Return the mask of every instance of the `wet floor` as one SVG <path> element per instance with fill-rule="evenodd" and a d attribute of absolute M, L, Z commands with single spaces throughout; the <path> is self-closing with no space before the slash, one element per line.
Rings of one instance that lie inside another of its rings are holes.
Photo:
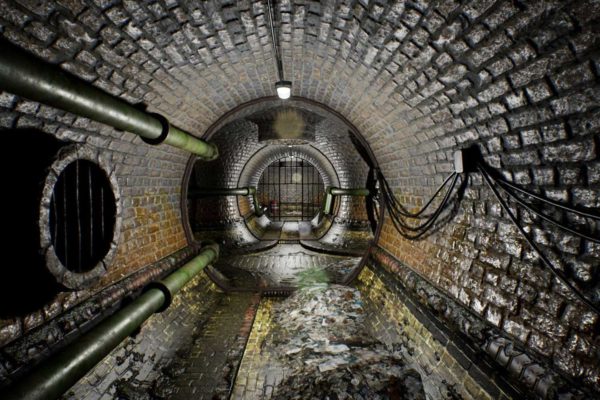
<path fill-rule="evenodd" d="M 194 339 L 190 346 L 179 352 L 177 357 L 170 365 L 168 370 L 172 372 L 170 381 L 163 386 L 171 392 L 170 399 L 177 400 L 228 398 L 231 392 L 238 365 L 249 334 L 251 329 L 254 314 L 260 298 L 257 294 L 247 293 L 236 293 L 222 298 L 207 321 L 202 330 Z"/>
<path fill-rule="evenodd" d="M 402 305 L 402 300 L 388 290 L 383 282 L 366 268 L 359 277 L 355 289 L 339 286 L 341 291 L 352 291 L 352 298 L 338 300 L 327 298 L 312 303 L 308 311 L 292 304 L 282 309 L 285 298 L 261 297 L 260 292 L 224 292 L 212 283 L 206 274 L 201 274 L 176 297 L 170 308 L 150 319 L 136 336 L 128 339 L 65 395 L 62 399 L 79 400 L 245 399 L 288 399 L 287 386 L 312 381 L 301 374 L 330 379 L 332 383 L 348 381 L 337 390 L 350 395 L 336 398 L 357 398 L 351 382 L 379 381 L 377 390 L 400 391 L 407 386 L 404 376 L 413 381 L 410 385 L 425 393 L 428 399 L 486 398 L 480 390 L 471 396 L 461 389 L 465 374 L 457 365 L 444 363 L 447 356 L 443 348 L 432 344 L 430 336 Z M 223 256 L 217 266 L 224 274 L 232 271 L 233 281 L 243 285 L 249 280 L 260 284 L 295 285 L 302 289 L 335 287 L 334 281 L 357 266 L 360 257 L 334 256 L 310 251 L 297 244 L 280 244 L 271 250 L 239 256 Z M 326 328 L 340 318 L 344 321 L 355 321 L 354 327 L 365 327 L 364 332 L 350 340 L 340 341 L 350 324 L 344 322 L 332 331 Z M 336 301 L 344 307 L 355 303 L 362 311 L 349 310 L 322 315 Z M 373 363 L 355 364 L 356 353 L 381 360 L 383 367 L 373 369 Z M 325 327 L 324 335 L 313 329 L 300 339 L 294 335 L 306 326 Z M 305 319 L 296 327 L 286 327 L 288 320 Z M 396 374 L 388 387 L 385 373 L 396 370 Z M 397 348 L 401 349 L 401 359 L 387 353 Z M 375 343 L 377 347 L 370 353 L 365 353 L 365 348 Z M 313 390 L 302 385 L 298 390 Z M 351 358 L 339 353 L 350 352 Z M 287 348 L 294 341 L 300 344 Z"/>
<path fill-rule="evenodd" d="M 348 274 L 356 268 L 360 262 L 361 257 L 353 257 L 324 254 L 309 250 L 298 244 L 280 244 L 275 247 L 266 251 L 242 255 L 223 255 L 214 267 L 229 280 L 229 286 L 237 288 L 262 288 L 285 287 L 299 287 L 307 277 L 314 274 L 323 274 L 328 282 L 342 282 Z"/>

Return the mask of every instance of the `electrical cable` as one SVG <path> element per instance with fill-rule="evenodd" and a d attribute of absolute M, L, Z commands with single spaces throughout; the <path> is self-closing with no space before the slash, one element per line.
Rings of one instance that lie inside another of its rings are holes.
<path fill-rule="evenodd" d="M 407 210 L 396 200 L 395 196 L 387 183 L 388 182 L 384 182 L 382 193 L 389 209 L 392 214 L 397 214 L 404 217 L 419 219 L 429 219 L 433 215 L 421 216 L 417 216 L 403 211 Z M 411 226 L 402 224 L 408 228 Z M 432 200 L 436 197 L 434 196 Z M 439 193 L 439 189 L 437 193 Z"/>
<path fill-rule="evenodd" d="M 415 213 L 411 213 L 407 212 L 405 207 L 400 204 L 395 197 L 388 183 L 380 171 L 377 173 L 381 183 L 382 201 L 390 214 L 390 218 L 396 230 L 404 237 L 410 240 L 417 240 L 427 233 L 445 208 L 453 191 L 459 176 L 456 172 L 452 173 L 437 190 L 431 198 L 419 212 Z M 432 214 L 427 216 L 420 215 L 431 205 L 433 201 L 450 180 L 453 181 L 440 204 Z M 417 226 L 412 226 L 403 221 L 403 217 L 426 219 L 423 223 Z M 417 232 L 415 235 L 408 232 Z"/>
<path fill-rule="evenodd" d="M 503 185 L 504 181 L 493 178 L 495 183 L 506 193 L 515 201 L 530 212 L 536 215 L 546 221 L 554 225 L 563 230 L 580 237 L 595 243 L 600 243 L 600 238 L 596 238 L 591 236 L 587 234 L 573 229 L 557 221 L 540 211 L 535 209 L 527 203 L 522 199 L 505 187 Z M 486 169 L 486 173 L 491 176 L 491 175 L 486 166 L 482 165 L 482 167 Z M 561 207 L 564 209 L 568 209 L 568 207 Z"/>
<path fill-rule="evenodd" d="M 589 218 L 600 221 L 600 215 L 593 214 L 591 213 L 566 206 L 560 203 L 543 197 L 534 193 L 528 191 L 517 186 L 510 182 L 504 180 L 497 182 L 501 185 L 505 185 L 526 195 L 546 203 L 565 210 L 579 215 L 584 217 Z"/>
<path fill-rule="evenodd" d="M 595 243 L 600 243 L 600 239 L 588 235 L 582 232 L 577 231 L 549 217 L 543 213 L 533 208 L 527 204 L 521 199 L 505 189 L 502 185 L 498 183 L 499 188 L 500 187 L 514 200 L 530 212 L 550 223 L 565 231 Z"/>
<path fill-rule="evenodd" d="M 426 223 L 422 225 L 420 232 L 415 235 L 412 235 L 404 233 L 404 237 L 410 240 L 416 240 L 420 238 L 428 232 L 429 228 L 431 228 L 439 216 L 445 208 L 449 200 L 450 195 L 453 191 L 457 180 L 459 175 L 455 175 L 450 188 L 447 192 L 443 200 L 440 205 L 430 219 L 426 221 Z M 418 230 L 409 229 L 414 232 Z"/>
<path fill-rule="evenodd" d="M 448 177 L 444 183 L 436 192 L 433 196 L 428 202 L 425 207 L 418 212 L 413 214 L 413 213 L 407 215 L 402 213 L 398 213 L 398 207 L 393 207 L 392 211 L 402 216 L 406 216 L 410 218 L 415 218 L 425 210 L 433 201 L 437 195 L 441 190 L 444 186 L 446 182 L 452 178 L 458 175 L 455 173 Z M 398 204 L 396 199 L 390 189 L 382 191 L 389 205 Z M 433 214 L 427 216 L 423 216 L 418 219 L 431 219 L 432 216 L 435 215 L 435 211 Z M 413 227 L 409 225 L 406 225 L 407 227 L 420 229 L 422 228 L 417 227 Z M 422 225 L 425 226 L 427 222 Z"/>
<path fill-rule="evenodd" d="M 383 184 L 382 189 L 386 191 L 391 203 L 394 207 L 397 212 L 402 215 L 406 217 L 413 218 L 420 218 L 422 219 L 429 218 L 429 216 L 421 216 L 422 213 L 431 205 L 433 201 L 442 190 L 449 181 L 458 173 L 455 172 L 451 173 L 438 188 L 427 203 L 423 207 L 419 212 L 413 213 L 409 212 L 405 207 L 396 200 L 392 190 L 389 184 L 381 172 L 382 171 L 378 171 L 378 175 L 380 180 Z"/>
<path fill-rule="evenodd" d="M 529 245 L 557 279 L 561 282 L 581 301 L 591 309 L 598 314 L 600 314 L 600 308 L 594 304 L 581 293 L 575 286 L 571 284 L 563 274 L 563 273 L 555 268 L 547 257 L 538 247 L 535 243 L 529 236 L 522 226 L 518 223 L 517 219 L 494 185 L 496 181 L 486 170 L 481 164 L 478 164 L 478 168 L 484 178 L 487 185 L 491 190 L 503 209 L 507 214 L 512 222 L 517 228 Z"/>
<path fill-rule="evenodd" d="M 284 80 L 283 68 L 281 56 L 279 51 L 279 47 L 277 43 L 276 38 L 274 24 L 274 13 L 272 5 L 272 0 L 268 0 L 267 2 L 269 18 L 269 22 L 271 34 L 273 50 L 274 50 L 276 60 L 276 64 L 278 72 L 278 76 L 280 81 Z"/>
<path fill-rule="evenodd" d="M 401 219 L 396 216 L 400 225 L 405 229 L 412 232 L 417 232 L 422 230 L 427 229 L 433 224 L 445 206 L 454 187 L 457 179 L 458 179 L 458 175 L 455 175 L 454 179 L 452 183 L 451 187 L 446 194 L 443 201 L 441 202 L 439 206 L 436 210 L 433 215 L 432 215 L 422 224 L 418 226 L 412 226 L 404 223 Z M 392 214 L 392 211 L 389 212 Z"/>

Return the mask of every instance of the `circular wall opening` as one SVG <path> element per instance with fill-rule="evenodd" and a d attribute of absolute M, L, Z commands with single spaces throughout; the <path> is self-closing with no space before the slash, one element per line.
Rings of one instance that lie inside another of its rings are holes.
<path fill-rule="evenodd" d="M 59 260 L 67 270 L 78 273 L 90 271 L 104 258 L 109 251 L 114 232 L 116 213 L 115 197 L 106 173 L 96 164 L 88 160 L 79 159 L 68 164 L 60 174 L 54 187 L 50 204 L 50 212 L 49 226 L 53 247 Z"/>
<path fill-rule="evenodd" d="M 316 167 L 308 161 L 296 156 L 286 156 L 272 163 L 263 171 L 257 186 L 257 197 L 259 204 L 266 210 L 266 214 L 272 221 L 310 221 L 319 213 L 323 200 L 325 187 L 321 175 Z"/>
<path fill-rule="evenodd" d="M 105 273 L 115 253 L 120 229 L 120 205 L 117 181 L 112 168 L 97 150 L 87 147 L 73 146 L 60 152 L 58 157 L 51 166 L 43 188 L 40 209 L 40 246 L 45 257 L 46 267 L 59 284 L 71 289 L 79 289 L 93 284 Z"/>

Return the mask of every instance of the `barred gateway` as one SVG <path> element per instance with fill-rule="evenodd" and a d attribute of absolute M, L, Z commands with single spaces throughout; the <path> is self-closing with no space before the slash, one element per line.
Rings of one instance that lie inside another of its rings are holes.
<path fill-rule="evenodd" d="M 290 156 L 281 159 L 268 166 L 261 176 L 257 190 L 258 202 L 268 207 L 268 215 L 271 220 L 278 221 L 308 221 L 314 218 L 319 211 L 324 195 L 324 184 L 319 172 L 310 162 L 294 156 Z"/>

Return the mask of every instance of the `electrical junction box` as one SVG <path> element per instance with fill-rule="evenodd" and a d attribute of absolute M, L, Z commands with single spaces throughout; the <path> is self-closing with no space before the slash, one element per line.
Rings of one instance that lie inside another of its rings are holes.
<path fill-rule="evenodd" d="M 464 154 L 463 150 L 458 150 L 454 152 L 454 168 L 455 172 L 460 173 L 466 172 L 465 171 L 464 164 L 465 166 Z"/>

